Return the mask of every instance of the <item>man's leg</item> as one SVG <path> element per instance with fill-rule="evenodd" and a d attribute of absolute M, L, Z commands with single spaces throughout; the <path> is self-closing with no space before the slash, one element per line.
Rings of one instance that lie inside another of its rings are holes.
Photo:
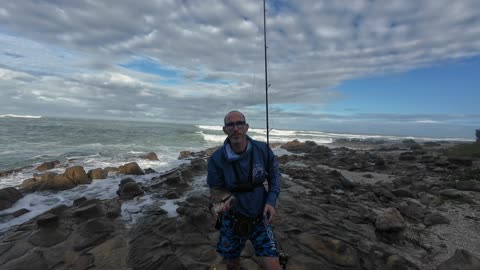
<path fill-rule="evenodd" d="M 262 257 L 263 265 L 264 265 L 264 269 L 269 270 L 279 270 L 281 269 L 279 259 L 278 257 Z"/>
<path fill-rule="evenodd" d="M 240 269 L 240 255 L 243 250 L 245 246 L 246 239 L 236 236 L 233 231 L 233 219 L 231 213 L 227 212 L 223 214 L 221 221 L 220 233 L 219 240 L 217 246 L 217 252 L 221 255 L 223 259 L 223 263 L 227 264 L 227 269 Z"/>
<path fill-rule="evenodd" d="M 226 261 L 227 269 L 228 270 L 240 270 L 240 258 L 238 257 L 239 258 L 232 259 L 227 262 Z"/>
<path fill-rule="evenodd" d="M 255 251 L 256 256 L 262 257 L 262 260 L 264 268 L 270 270 L 281 270 L 280 265 L 277 248 L 276 239 L 273 232 L 273 226 L 270 224 L 266 224 L 267 216 L 265 216 L 262 221 L 258 223 L 253 234 L 250 239 L 252 241 Z"/>

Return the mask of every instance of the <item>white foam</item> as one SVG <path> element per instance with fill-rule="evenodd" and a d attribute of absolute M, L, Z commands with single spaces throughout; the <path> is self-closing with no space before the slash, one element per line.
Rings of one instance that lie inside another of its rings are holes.
<path fill-rule="evenodd" d="M 202 136 L 205 141 L 213 142 L 218 143 L 223 143 L 226 137 L 225 135 L 221 135 L 207 134 L 201 133 Z"/>
<path fill-rule="evenodd" d="M 15 118 L 26 118 L 37 119 L 42 117 L 43 116 L 28 115 L 24 115 L 8 114 L 3 114 L 5 115 L 0 115 L 0 118 L 4 118 L 8 117 Z"/>
<path fill-rule="evenodd" d="M 216 126 L 200 125 L 196 125 L 196 127 L 200 129 L 207 130 L 222 131 L 223 127 L 221 126 Z"/>
<path fill-rule="evenodd" d="M 176 211 L 178 207 L 177 203 L 176 205 L 177 200 L 164 200 L 165 204 L 162 205 L 161 208 L 166 211 L 167 211 L 169 217 L 173 217 L 178 216 L 178 213 Z"/>

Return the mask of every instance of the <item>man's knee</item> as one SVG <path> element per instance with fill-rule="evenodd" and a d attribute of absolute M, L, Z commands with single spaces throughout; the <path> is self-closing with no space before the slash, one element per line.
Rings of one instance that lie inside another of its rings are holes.
<path fill-rule="evenodd" d="M 279 270 L 281 269 L 279 259 L 278 257 L 263 257 L 263 261 L 264 267 L 266 270 Z"/>

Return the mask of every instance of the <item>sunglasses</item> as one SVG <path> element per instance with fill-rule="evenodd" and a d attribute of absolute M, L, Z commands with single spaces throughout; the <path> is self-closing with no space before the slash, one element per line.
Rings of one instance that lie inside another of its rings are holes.
<path fill-rule="evenodd" d="M 229 130 L 233 130 L 235 127 L 235 125 L 238 129 L 242 129 L 248 124 L 244 121 L 239 121 L 235 122 L 231 122 L 225 123 L 225 128 Z"/>

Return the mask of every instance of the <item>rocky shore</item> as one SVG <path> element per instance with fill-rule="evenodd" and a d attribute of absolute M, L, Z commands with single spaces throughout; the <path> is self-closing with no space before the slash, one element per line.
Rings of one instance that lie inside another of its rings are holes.
<path fill-rule="evenodd" d="M 350 140 L 340 140 L 327 147 L 308 142 L 293 141 L 280 146 L 290 154 L 278 157 L 282 177 L 282 190 L 278 200 L 277 215 L 274 224 L 279 244 L 289 255 L 288 269 L 463 269 L 480 269 L 480 143 L 428 142 L 419 143 L 409 139 L 401 142 Z M 71 205 L 60 205 L 22 224 L 11 228 L 0 236 L 0 269 L 214 269 L 226 269 L 215 250 L 218 233 L 214 228 L 208 209 L 208 189 L 195 183 L 205 183 L 207 159 L 213 149 L 200 152 L 182 152 L 180 158 L 191 161 L 172 170 L 138 184 L 134 176 L 146 172 L 134 164 L 117 168 L 102 168 L 87 173 L 81 168 L 67 168 L 63 174 L 48 173 L 48 168 L 58 166 L 56 162 L 45 164 L 47 172 L 34 176 L 18 188 L 0 189 L 0 208 L 7 209 L 26 194 L 43 190 L 64 190 L 80 184 L 84 185 L 113 173 L 126 174 L 118 188 L 118 198 L 105 200 L 80 197 Z M 154 201 L 141 209 L 141 217 L 134 223 L 126 223 L 121 219 L 123 203 L 148 195 L 157 198 L 179 199 L 176 216 L 171 216 Z M 261 269 L 259 260 L 255 257 L 251 246 L 248 244 L 242 256 L 242 269 Z"/>

